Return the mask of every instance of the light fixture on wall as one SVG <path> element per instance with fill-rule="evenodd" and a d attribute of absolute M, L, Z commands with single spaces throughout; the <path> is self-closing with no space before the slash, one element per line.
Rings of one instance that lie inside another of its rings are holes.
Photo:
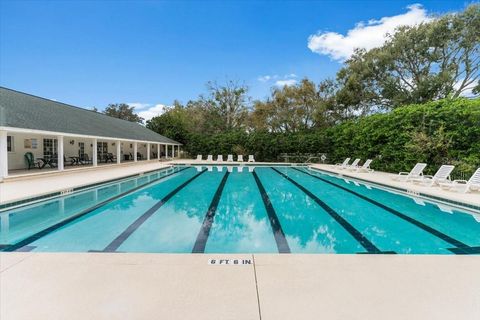
<path fill-rule="evenodd" d="M 75 142 L 74 140 L 70 140 L 69 142 L 72 146 Z"/>

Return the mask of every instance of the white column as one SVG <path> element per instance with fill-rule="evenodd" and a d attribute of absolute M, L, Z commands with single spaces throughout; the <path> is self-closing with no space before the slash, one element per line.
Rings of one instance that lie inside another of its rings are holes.
<path fill-rule="evenodd" d="M 150 147 L 150 143 L 147 143 L 147 161 L 150 160 L 150 151 L 151 153 Z"/>
<path fill-rule="evenodd" d="M 165 158 L 168 159 L 168 146 L 169 145 L 165 144 Z"/>
<path fill-rule="evenodd" d="M 0 131 L 0 182 L 4 178 L 8 177 L 8 161 L 7 140 L 7 131 Z"/>
<path fill-rule="evenodd" d="M 138 149 L 137 142 L 134 142 L 134 152 L 133 156 L 134 158 L 134 162 L 135 162 L 139 161 L 137 159 L 137 151 Z"/>
<path fill-rule="evenodd" d="M 157 144 L 157 159 L 160 160 L 160 144 Z"/>
<path fill-rule="evenodd" d="M 117 164 L 120 164 L 121 162 L 121 143 L 120 141 L 116 141 L 116 150 Z"/>
<path fill-rule="evenodd" d="M 94 167 L 98 166 L 98 165 L 97 156 L 98 158 L 97 151 L 97 139 L 95 138 L 92 143 L 92 163 Z"/>
<path fill-rule="evenodd" d="M 63 171 L 64 169 L 64 157 L 63 159 L 64 153 L 64 141 L 63 136 L 57 136 L 57 143 L 58 147 L 57 152 L 57 159 L 58 169 L 59 171 Z"/>

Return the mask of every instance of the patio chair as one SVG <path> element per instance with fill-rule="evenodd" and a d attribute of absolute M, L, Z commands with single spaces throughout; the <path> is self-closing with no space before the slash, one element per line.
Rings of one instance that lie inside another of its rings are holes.
<path fill-rule="evenodd" d="M 197 155 L 196 161 L 202 161 L 202 155 Z"/>
<path fill-rule="evenodd" d="M 433 176 L 429 175 L 424 175 L 420 177 L 413 179 L 413 183 L 417 184 L 421 184 L 426 186 L 430 186 L 438 185 L 441 183 L 449 182 L 451 172 L 454 170 L 455 166 L 451 165 L 442 165 L 438 170 Z"/>
<path fill-rule="evenodd" d="M 229 154 L 228 156 L 227 154 L 227 162 L 233 162 L 233 155 Z"/>
<path fill-rule="evenodd" d="M 141 153 L 137 152 L 137 160 L 143 160 L 143 155 Z"/>
<path fill-rule="evenodd" d="M 373 160 L 371 159 L 367 159 L 366 161 L 361 167 L 357 167 L 356 170 L 358 172 L 373 172 L 374 170 L 370 168 L 370 165 Z"/>
<path fill-rule="evenodd" d="M 358 165 L 361 159 L 359 158 L 358 158 L 354 160 L 351 165 L 348 165 L 344 168 L 350 170 L 355 170 L 359 168 L 359 166 Z"/>
<path fill-rule="evenodd" d="M 464 193 L 466 193 L 470 191 L 476 191 L 480 190 L 480 168 L 478 168 L 470 178 L 467 182 L 467 180 L 454 180 L 452 183 L 451 181 L 440 183 L 440 187 L 443 189 L 454 191 L 461 191 Z"/>
<path fill-rule="evenodd" d="M 417 163 L 414 167 L 410 172 L 399 172 L 398 176 L 394 176 L 393 175 L 392 180 L 399 181 L 403 181 L 407 182 L 420 177 L 423 175 L 423 171 L 427 165 L 428 164 L 422 163 Z"/>
<path fill-rule="evenodd" d="M 215 161 L 219 162 L 223 162 L 223 155 L 218 155 L 217 158 L 217 160 Z"/>
<path fill-rule="evenodd" d="M 338 163 L 334 165 L 340 169 L 344 169 L 348 167 L 348 164 L 351 158 L 347 158 L 342 162 L 344 163 Z"/>
<path fill-rule="evenodd" d="M 88 154 L 82 154 L 81 158 L 80 156 L 80 161 L 84 164 L 93 164 L 93 160 L 89 158 Z"/>
<path fill-rule="evenodd" d="M 248 158 L 248 162 L 255 162 L 254 155 L 249 155 Z"/>
<path fill-rule="evenodd" d="M 26 154 L 25 152 L 24 158 L 29 170 L 32 168 L 38 167 L 40 169 L 41 164 L 40 161 L 35 160 L 35 159 L 32 153 L 31 152 L 27 152 Z"/>
<path fill-rule="evenodd" d="M 238 155 L 237 158 L 237 162 L 244 162 L 243 155 Z"/>
<path fill-rule="evenodd" d="M 208 161 L 212 162 L 213 160 L 213 156 L 212 155 L 208 155 L 207 157 L 207 161 Z"/>
<path fill-rule="evenodd" d="M 75 161 L 73 157 L 69 157 L 70 160 L 67 160 L 66 156 L 64 154 L 63 159 L 64 165 L 68 165 L 73 166 L 75 163 Z"/>

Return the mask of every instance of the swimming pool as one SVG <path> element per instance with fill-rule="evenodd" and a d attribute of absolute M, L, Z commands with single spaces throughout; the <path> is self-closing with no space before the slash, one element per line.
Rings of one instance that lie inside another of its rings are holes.
<path fill-rule="evenodd" d="M 3 251 L 75 252 L 224 253 L 329 253 L 480 254 L 480 218 L 475 213 L 463 211 L 455 207 L 418 198 L 376 186 L 299 166 L 178 166 L 96 186 L 66 195 L 1 212 L 0 244 Z"/>

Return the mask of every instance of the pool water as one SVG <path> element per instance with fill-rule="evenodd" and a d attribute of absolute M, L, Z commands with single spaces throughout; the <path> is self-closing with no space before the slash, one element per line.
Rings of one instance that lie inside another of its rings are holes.
<path fill-rule="evenodd" d="M 6 251 L 73 252 L 140 252 L 163 253 L 324 253 L 419 254 L 480 254 L 480 215 L 443 204 L 433 202 L 303 167 L 277 166 L 178 166 L 89 188 L 78 192 L 6 211 L 0 213 L 0 248 Z"/>

